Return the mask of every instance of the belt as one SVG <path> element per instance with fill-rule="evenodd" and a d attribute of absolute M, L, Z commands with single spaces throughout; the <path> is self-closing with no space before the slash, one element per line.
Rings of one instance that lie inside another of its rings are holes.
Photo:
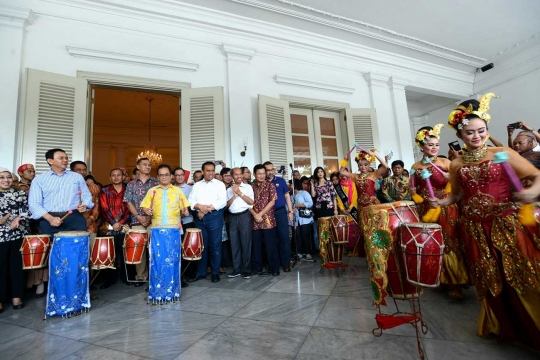
<path fill-rule="evenodd" d="M 280 210 L 285 209 L 286 206 L 284 205 L 280 207 L 274 209 L 274 211 L 276 211 Z"/>
<path fill-rule="evenodd" d="M 243 214 L 249 211 L 249 209 L 247 209 L 243 211 L 238 213 L 230 213 L 230 215 L 238 216 Z"/>
<path fill-rule="evenodd" d="M 56 217 L 60 217 L 60 218 L 64 216 L 69 212 L 71 211 L 71 213 L 78 213 L 78 210 L 74 209 L 76 210 L 72 210 L 63 212 L 48 212 L 51 216 Z"/>

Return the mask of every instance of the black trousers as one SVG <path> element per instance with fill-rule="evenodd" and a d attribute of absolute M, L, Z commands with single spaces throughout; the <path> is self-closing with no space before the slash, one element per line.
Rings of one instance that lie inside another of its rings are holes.
<path fill-rule="evenodd" d="M 275 272 L 279 271 L 280 264 L 279 257 L 278 242 L 276 236 L 276 227 L 269 229 L 254 230 L 252 234 L 253 249 L 252 258 L 252 270 L 256 272 L 261 272 L 263 267 L 262 258 L 262 244 L 264 239 L 267 254 L 269 271 L 271 272 Z"/>
<path fill-rule="evenodd" d="M 8 287 L 9 282 L 11 285 L 11 298 L 22 298 L 23 296 L 25 286 L 21 252 L 19 251 L 22 244 L 23 238 L 17 240 L 4 242 L 0 242 L 0 303 L 4 303 L 7 299 Z"/>
<path fill-rule="evenodd" d="M 229 225 L 230 239 L 234 269 L 236 272 L 243 273 L 251 272 L 252 239 L 252 214 L 248 211 L 240 215 L 230 214 L 229 217 Z"/>
<path fill-rule="evenodd" d="M 307 224 L 298 226 L 297 234 L 298 236 L 298 252 L 301 254 L 308 254 L 312 255 L 312 227 L 313 229 L 312 223 Z"/>

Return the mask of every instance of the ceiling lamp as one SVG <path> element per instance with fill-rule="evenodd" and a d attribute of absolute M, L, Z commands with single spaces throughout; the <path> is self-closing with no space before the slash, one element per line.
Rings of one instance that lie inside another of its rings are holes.
<path fill-rule="evenodd" d="M 151 105 L 154 98 L 145 98 L 149 103 L 149 126 L 148 124 L 149 132 L 149 141 L 147 145 L 145 145 L 144 150 L 137 157 L 137 161 L 142 158 L 148 158 L 153 168 L 154 167 L 162 163 L 162 157 L 157 151 L 156 146 L 152 144 L 151 139 Z"/>

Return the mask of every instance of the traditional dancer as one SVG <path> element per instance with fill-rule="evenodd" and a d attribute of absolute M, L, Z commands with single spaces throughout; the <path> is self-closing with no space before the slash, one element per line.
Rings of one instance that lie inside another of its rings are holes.
<path fill-rule="evenodd" d="M 337 203 L 339 210 L 342 215 L 347 215 L 349 227 L 349 242 L 344 246 L 348 251 L 347 256 L 365 256 L 365 252 L 363 248 L 358 248 L 356 244 L 358 240 L 358 211 L 357 204 L 358 196 L 356 187 L 352 180 L 349 178 L 336 172 L 336 173 L 331 174 L 331 179 L 337 194 Z"/>
<path fill-rule="evenodd" d="M 489 115 L 489 102 L 494 93 L 487 93 L 479 101 L 469 100 L 462 103 L 449 115 L 449 126 L 457 132 L 457 137 L 463 140 L 467 147 L 462 156 L 455 159 L 450 166 L 451 193 L 445 199 L 431 198 L 431 207 L 447 206 L 462 200 L 462 218 L 468 262 L 478 295 L 482 302 L 478 323 L 478 335 L 484 337 L 494 334 L 498 335 L 498 341 L 518 341 L 540 351 L 540 244 L 518 220 L 518 208 L 513 199 L 513 195 L 526 204 L 535 202 L 540 192 L 540 172 L 511 148 L 487 147 Z M 516 173 L 519 179 L 531 179 L 532 187 L 512 194 L 512 186 L 519 185 L 519 180 L 515 178 Z M 505 154 L 510 160 L 505 164 L 496 162 Z"/>
<path fill-rule="evenodd" d="M 421 219 L 429 209 L 429 190 L 425 179 L 421 177 L 422 170 L 426 169 L 431 173 L 430 180 L 435 196 L 440 199 L 444 199 L 448 195 L 445 191 L 448 181 L 451 160 L 437 157 L 439 148 L 440 129 L 445 125 L 439 124 L 432 127 L 424 127 L 419 129 L 415 137 L 415 143 L 422 150 L 423 159 L 412 165 L 413 171 L 411 185 L 411 193 L 417 201 L 417 208 Z M 469 282 L 468 270 L 466 264 L 464 244 L 459 235 L 459 209 L 455 204 L 443 207 L 436 223 L 441 225 L 445 247 L 441 274 L 440 279 L 442 285 L 451 286 L 450 298 L 463 299 L 462 286 L 467 286 Z M 422 202 L 417 198 L 415 194 L 421 196 Z"/>

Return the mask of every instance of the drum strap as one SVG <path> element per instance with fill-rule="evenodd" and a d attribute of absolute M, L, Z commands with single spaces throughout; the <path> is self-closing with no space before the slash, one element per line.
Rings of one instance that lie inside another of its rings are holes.
<path fill-rule="evenodd" d="M 348 209 L 350 205 L 348 202 L 348 197 L 341 185 L 336 185 L 335 188 L 336 192 L 340 199 L 346 209 Z M 350 215 L 355 223 L 358 225 L 358 211 L 357 207 L 353 207 L 350 212 Z"/>
<path fill-rule="evenodd" d="M 404 224 L 404 220 L 403 219 L 394 206 L 393 203 L 388 204 L 391 206 L 394 212 L 400 221 L 401 223 L 400 227 Z M 414 238 L 414 234 L 412 232 L 409 227 L 405 226 L 410 234 L 412 238 Z M 417 215 L 412 210 L 409 206 L 408 204 L 407 206 L 415 216 L 418 219 Z"/>

